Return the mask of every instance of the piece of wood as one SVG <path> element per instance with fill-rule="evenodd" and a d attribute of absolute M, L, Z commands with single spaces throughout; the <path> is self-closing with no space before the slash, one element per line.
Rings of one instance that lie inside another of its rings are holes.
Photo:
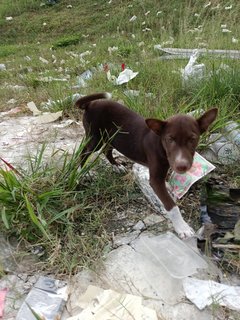
<path fill-rule="evenodd" d="M 213 243 L 212 246 L 213 248 L 226 249 L 233 249 L 240 250 L 240 245 L 236 244 L 221 244 Z"/>

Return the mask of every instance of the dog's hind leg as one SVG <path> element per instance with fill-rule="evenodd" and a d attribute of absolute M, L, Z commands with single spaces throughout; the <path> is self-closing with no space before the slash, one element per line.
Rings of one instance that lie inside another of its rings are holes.
<path fill-rule="evenodd" d="M 112 153 L 113 149 L 109 144 L 108 146 L 107 144 L 106 149 L 104 153 L 109 162 L 113 165 L 119 165 L 118 163 L 114 158 Z"/>
<path fill-rule="evenodd" d="M 112 153 L 113 149 L 113 147 L 109 145 L 105 147 L 107 148 L 106 149 L 104 153 L 109 162 L 113 165 L 113 170 L 118 173 L 126 173 L 127 170 L 126 170 L 125 166 L 117 162 L 115 158 L 114 158 Z"/>
<path fill-rule="evenodd" d="M 93 137 L 88 140 L 81 153 L 80 158 L 80 166 L 82 167 L 85 163 L 89 156 L 93 153 L 97 151 L 101 148 L 103 144 L 101 140 L 101 139 L 98 138 L 100 137 L 94 138 Z"/>

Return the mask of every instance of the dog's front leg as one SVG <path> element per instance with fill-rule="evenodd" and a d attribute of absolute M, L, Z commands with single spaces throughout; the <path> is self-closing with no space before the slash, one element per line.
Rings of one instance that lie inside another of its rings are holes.
<path fill-rule="evenodd" d="M 167 216 L 171 221 L 176 232 L 179 236 L 181 238 L 188 238 L 193 236 L 194 232 L 192 228 L 185 222 L 178 207 L 172 198 L 169 194 L 167 190 L 165 181 L 165 177 L 163 178 L 156 177 L 156 175 L 151 175 L 151 171 L 150 173 L 150 184 L 152 188 L 162 202 L 167 212 Z"/>
<path fill-rule="evenodd" d="M 167 211 L 167 215 L 168 217 L 171 221 L 175 230 L 181 239 L 192 237 L 195 234 L 193 229 L 186 223 L 181 214 L 179 207 L 176 204 L 171 210 Z"/>

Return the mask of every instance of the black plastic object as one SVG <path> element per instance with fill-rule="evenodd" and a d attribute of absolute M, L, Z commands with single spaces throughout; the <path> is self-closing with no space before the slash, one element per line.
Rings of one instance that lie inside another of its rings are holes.
<path fill-rule="evenodd" d="M 213 185 L 208 183 L 206 186 L 205 201 L 206 206 L 208 215 L 212 223 L 217 225 L 219 229 L 234 229 L 235 225 L 240 218 L 240 189 L 235 189 L 220 185 Z"/>

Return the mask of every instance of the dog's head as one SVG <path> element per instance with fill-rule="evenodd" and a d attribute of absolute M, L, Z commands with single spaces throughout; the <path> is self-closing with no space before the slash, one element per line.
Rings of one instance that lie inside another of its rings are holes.
<path fill-rule="evenodd" d="M 176 115 L 164 121 L 155 119 L 146 119 L 146 123 L 148 127 L 161 137 L 161 141 L 166 153 L 167 158 L 170 166 L 175 172 L 182 174 L 189 170 L 191 168 L 193 161 L 193 157 L 199 141 L 200 135 L 207 130 L 209 126 L 213 123 L 217 116 L 218 110 L 217 108 L 212 108 L 206 112 L 200 117 L 196 119 L 191 116 L 187 115 Z"/>

